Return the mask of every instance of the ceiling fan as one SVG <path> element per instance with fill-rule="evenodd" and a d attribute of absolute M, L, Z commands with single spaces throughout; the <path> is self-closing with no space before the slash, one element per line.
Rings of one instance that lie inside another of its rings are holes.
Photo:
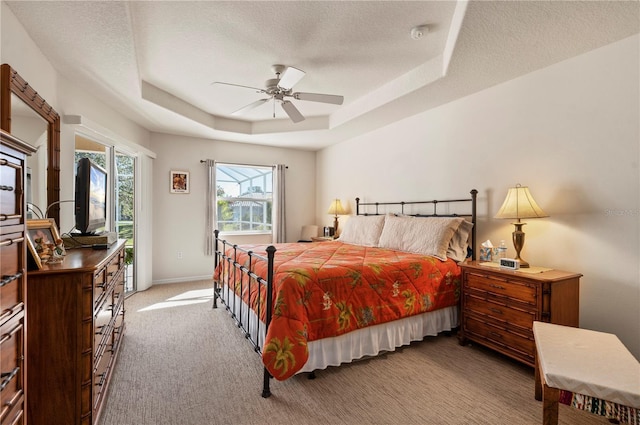
<path fill-rule="evenodd" d="M 250 89 L 254 90 L 258 93 L 262 93 L 268 96 L 249 104 L 233 112 L 232 115 L 240 115 L 246 112 L 264 104 L 270 100 L 274 100 L 274 110 L 273 115 L 275 119 L 275 105 L 276 101 L 280 102 L 282 108 L 292 121 L 297 123 L 306 119 L 290 100 L 285 99 L 290 97 L 294 99 L 299 100 L 318 102 L 339 105 L 343 103 L 344 97 L 337 95 L 299 92 L 293 92 L 292 88 L 296 84 L 305 76 L 305 72 L 294 67 L 282 65 L 273 65 L 272 69 L 277 78 L 269 79 L 265 82 L 265 88 L 259 88 L 224 82 L 214 82 L 211 84 L 220 84 Z"/>

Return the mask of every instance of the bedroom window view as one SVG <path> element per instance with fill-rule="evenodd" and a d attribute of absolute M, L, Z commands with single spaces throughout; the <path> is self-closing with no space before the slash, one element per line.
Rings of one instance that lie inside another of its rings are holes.
<path fill-rule="evenodd" d="M 224 232 L 260 234 L 268 234 L 272 232 L 273 184 L 273 167 L 226 164 L 216 164 L 216 206 L 217 228 Z"/>

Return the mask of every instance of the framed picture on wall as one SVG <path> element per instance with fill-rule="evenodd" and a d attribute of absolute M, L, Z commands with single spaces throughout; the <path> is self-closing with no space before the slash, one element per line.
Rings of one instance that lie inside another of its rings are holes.
<path fill-rule="evenodd" d="M 172 170 L 170 173 L 170 193 L 180 193 L 182 194 L 189 193 L 190 185 L 190 179 L 188 171 L 178 171 Z"/>

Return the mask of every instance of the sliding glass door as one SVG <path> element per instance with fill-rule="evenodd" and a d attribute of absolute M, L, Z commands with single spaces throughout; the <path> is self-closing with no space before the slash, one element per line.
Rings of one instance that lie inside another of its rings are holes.
<path fill-rule="evenodd" d="M 125 293 L 133 293 L 136 289 L 135 256 L 135 248 L 136 230 L 135 219 L 136 201 L 135 183 L 137 157 L 110 146 L 95 141 L 77 134 L 76 139 L 75 162 L 84 157 L 88 158 L 108 171 L 109 179 L 108 200 L 109 210 L 106 230 L 117 232 L 118 238 L 126 240 L 125 253 L 126 268 Z"/>
<path fill-rule="evenodd" d="M 120 239 L 126 239 L 125 256 L 126 268 L 125 293 L 131 293 L 136 290 L 135 255 L 135 236 L 136 232 L 135 219 L 135 179 L 136 157 L 127 154 L 116 150 L 115 155 L 115 176 L 114 180 L 115 196 L 115 229 Z"/>

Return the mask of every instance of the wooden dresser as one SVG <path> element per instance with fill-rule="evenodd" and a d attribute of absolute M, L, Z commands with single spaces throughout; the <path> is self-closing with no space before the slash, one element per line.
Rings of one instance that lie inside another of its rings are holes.
<path fill-rule="evenodd" d="M 463 280 L 461 302 L 461 328 L 458 334 L 459 341 L 463 345 L 469 340 L 479 343 L 533 367 L 535 366 L 535 345 L 532 328 L 534 320 L 575 327 L 579 326 L 579 280 L 582 275 L 558 270 L 552 270 L 536 273 L 505 270 L 496 267 L 479 265 L 476 261 L 462 264 Z"/>
<path fill-rule="evenodd" d="M 70 249 L 61 264 L 44 265 L 43 269 L 29 272 L 28 281 L 29 313 L 27 317 L 28 334 L 27 341 L 28 352 L 27 363 L 29 373 L 27 381 L 29 390 L 27 406 L 28 425 L 88 425 L 97 423 L 107 390 L 124 331 L 125 240 L 121 240 L 106 250 L 94 250 L 90 248 Z"/>
<path fill-rule="evenodd" d="M 26 368 L 24 363 L 26 334 L 25 318 L 26 304 L 26 270 L 27 266 L 25 234 L 26 228 L 26 201 L 24 191 L 26 176 L 26 157 L 36 150 L 0 129 L 0 306 L 0 425 L 25 424 Z"/>

